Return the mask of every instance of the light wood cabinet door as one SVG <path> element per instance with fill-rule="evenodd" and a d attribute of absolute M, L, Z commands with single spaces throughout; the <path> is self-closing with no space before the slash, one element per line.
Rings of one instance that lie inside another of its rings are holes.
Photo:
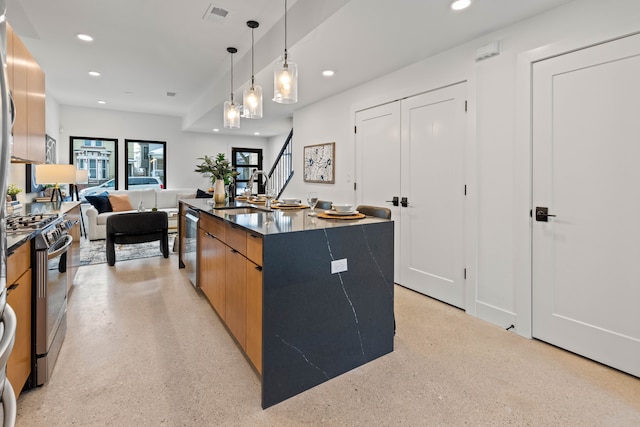
<path fill-rule="evenodd" d="M 27 140 L 28 132 L 27 79 L 27 73 L 28 65 L 31 60 L 31 56 L 19 37 L 14 35 L 13 40 L 13 56 L 12 60 L 13 66 L 13 83 L 11 91 L 15 107 L 15 121 L 12 129 L 13 133 L 13 148 L 12 155 L 24 159 L 28 159 L 28 144 Z"/>
<path fill-rule="evenodd" d="M 225 321 L 228 327 L 242 348 L 246 349 L 246 258 L 236 250 L 232 248 L 226 247 L 226 278 L 225 289 L 226 293 L 225 298 L 226 305 L 225 310 L 226 314 Z"/>
<path fill-rule="evenodd" d="M 32 291 L 31 242 L 27 242 L 14 251 L 7 259 L 7 303 L 13 308 L 17 319 L 15 343 L 7 363 L 6 371 L 17 398 L 31 372 L 31 357 Z"/>
<path fill-rule="evenodd" d="M 80 266 L 80 243 L 81 235 L 80 226 L 81 228 L 80 219 L 80 206 L 78 205 L 77 207 L 73 208 L 67 212 L 67 218 L 75 223 L 69 231 L 69 233 L 73 239 L 72 243 L 67 256 L 68 269 L 67 280 L 67 291 L 70 296 L 70 294 L 75 277 Z"/>
<path fill-rule="evenodd" d="M 45 85 L 45 76 L 43 71 L 34 59 L 29 55 L 31 59 L 30 64 L 27 70 L 27 139 L 27 158 L 34 161 L 46 163 L 46 139 L 45 130 L 46 126 L 45 119 L 46 102 Z"/>
<path fill-rule="evenodd" d="M 7 302 L 15 312 L 17 320 L 15 341 L 14 346 L 7 362 L 7 375 L 13 387 L 16 397 L 18 397 L 30 374 L 31 370 L 31 301 L 32 297 L 31 280 L 31 269 L 28 269 L 18 280 L 9 287 L 10 291 L 7 297 Z"/>
<path fill-rule="evenodd" d="M 246 308 L 247 317 L 246 334 L 246 353 L 256 369 L 261 375 L 262 371 L 262 277 L 262 268 L 252 262 L 247 260 L 246 265 L 247 285 Z"/>
<path fill-rule="evenodd" d="M 252 233 L 247 233 L 246 244 L 247 258 L 256 264 L 262 267 L 263 241 L 262 236 Z"/>
<path fill-rule="evenodd" d="M 213 307 L 222 319 L 226 320 L 226 306 L 225 299 L 226 291 L 225 287 L 226 277 L 226 253 L 227 247 L 217 239 L 202 229 L 199 232 L 200 246 L 200 274 L 199 281 L 201 289 L 208 299 Z"/>

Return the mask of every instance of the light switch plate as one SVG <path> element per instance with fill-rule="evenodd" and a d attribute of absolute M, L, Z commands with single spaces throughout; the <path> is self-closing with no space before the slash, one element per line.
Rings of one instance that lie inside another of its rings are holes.
<path fill-rule="evenodd" d="M 331 262 L 331 274 L 334 274 L 347 271 L 348 270 L 347 259 L 345 258 L 343 259 L 335 260 Z"/>

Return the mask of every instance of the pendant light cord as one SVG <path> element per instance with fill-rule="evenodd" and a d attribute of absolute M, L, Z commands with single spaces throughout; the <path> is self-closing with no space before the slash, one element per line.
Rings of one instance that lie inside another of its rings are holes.
<path fill-rule="evenodd" d="M 284 64 L 288 63 L 287 62 L 288 57 L 287 48 L 287 0 L 285 0 L 285 10 L 284 19 L 285 23 L 284 40 Z"/>
<path fill-rule="evenodd" d="M 251 31 L 252 40 L 251 59 L 252 71 L 251 69 L 252 74 L 251 79 L 251 88 L 253 91 L 254 87 L 254 28 L 252 28 Z"/>
<path fill-rule="evenodd" d="M 231 53 L 231 77 L 230 82 L 231 80 L 230 93 L 230 99 L 233 104 L 234 99 L 233 88 L 233 53 Z"/>

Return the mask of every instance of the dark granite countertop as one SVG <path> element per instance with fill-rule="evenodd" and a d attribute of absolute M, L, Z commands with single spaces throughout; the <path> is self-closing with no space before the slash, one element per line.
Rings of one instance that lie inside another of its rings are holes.
<path fill-rule="evenodd" d="M 79 202 L 64 202 L 60 203 L 54 202 L 43 202 L 27 203 L 19 210 L 8 215 L 16 214 L 20 215 L 43 214 L 54 214 L 61 215 L 67 212 L 71 209 L 79 205 Z M 7 253 L 10 254 L 16 250 L 20 246 L 34 237 L 40 232 L 38 229 L 29 231 L 7 232 Z"/>
<path fill-rule="evenodd" d="M 259 209 L 265 209 L 264 205 L 253 205 L 249 203 L 239 201 L 216 205 L 212 205 L 212 199 L 183 199 L 182 202 L 201 212 L 217 217 L 240 226 L 252 232 L 258 233 L 263 236 L 282 233 L 297 232 L 318 229 L 324 229 L 384 222 L 389 220 L 371 217 L 360 219 L 325 219 L 309 215 L 310 209 L 287 210 L 273 209 L 269 212 L 265 212 L 246 214 L 231 214 L 223 208 L 253 206 Z"/>

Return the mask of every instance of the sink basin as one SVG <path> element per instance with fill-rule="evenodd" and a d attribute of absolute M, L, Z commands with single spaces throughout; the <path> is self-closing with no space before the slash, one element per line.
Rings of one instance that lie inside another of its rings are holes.
<path fill-rule="evenodd" d="M 271 212 L 271 210 L 253 207 L 224 207 L 222 208 L 216 208 L 216 210 L 223 210 L 225 214 L 231 215 L 250 214 L 264 213 Z"/>

